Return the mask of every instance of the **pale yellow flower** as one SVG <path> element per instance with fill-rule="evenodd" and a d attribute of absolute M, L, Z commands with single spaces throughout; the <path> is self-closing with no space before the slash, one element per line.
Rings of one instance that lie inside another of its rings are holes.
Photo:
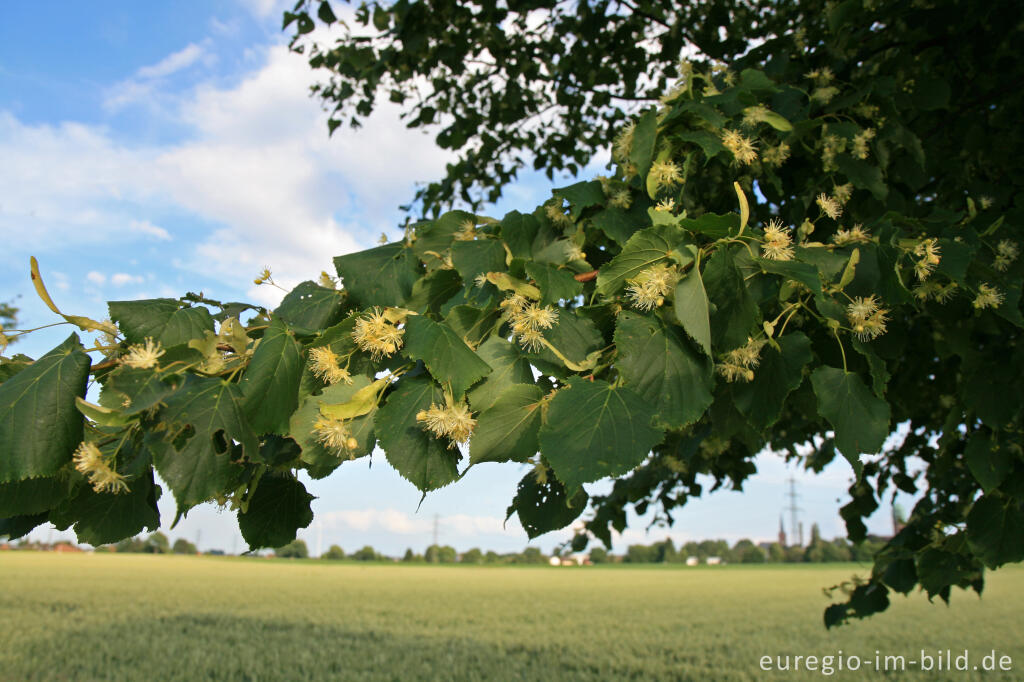
<path fill-rule="evenodd" d="M 811 94 L 811 100 L 819 102 L 824 105 L 831 101 L 840 92 L 837 87 L 831 86 L 826 86 L 824 87 L 818 87 L 813 90 Z"/>
<path fill-rule="evenodd" d="M 847 183 L 833 187 L 833 196 L 841 205 L 845 205 L 850 199 L 854 190 L 852 183 Z"/>
<path fill-rule="evenodd" d="M 344 383 L 350 385 L 354 382 L 347 369 L 340 367 L 339 358 L 336 353 L 328 347 L 318 347 L 310 350 L 309 355 L 309 365 L 313 374 L 329 384 Z"/>
<path fill-rule="evenodd" d="M 476 236 L 476 226 L 474 222 L 470 220 L 466 220 L 460 223 L 459 230 L 453 235 L 454 241 L 473 241 Z"/>
<path fill-rule="evenodd" d="M 775 167 L 781 166 L 790 156 L 790 146 L 785 143 L 781 143 L 777 146 L 768 148 L 763 152 L 762 157 L 763 162 L 767 165 Z"/>
<path fill-rule="evenodd" d="M 674 267 L 669 267 L 662 264 L 657 264 L 640 272 L 636 277 L 627 281 L 627 295 L 632 301 L 634 307 L 644 311 L 648 311 L 663 304 L 665 297 L 671 292 L 678 280 L 678 274 Z"/>
<path fill-rule="evenodd" d="M 841 205 L 836 199 L 828 197 L 825 193 L 820 193 L 816 199 L 816 202 L 824 214 L 833 219 L 838 219 L 841 215 L 843 210 Z"/>
<path fill-rule="evenodd" d="M 727 129 L 722 132 L 722 143 L 732 154 L 737 161 L 743 164 L 751 164 L 758 159 L 756 144 L 751 140 L 747 138 L 737 131 Z"/>
<path fill-rule="evenodd" d="M 873 295 L 868 297 L 855 297 L 847 307 L 847 316 L 854 334 L 862 341 L 869 341 L 885 333 L 888 311 L 880 307 L 877 298 Z"/>
<path fill-rule="evenodd" d="M 655 207 L 656 211 L 666 212 L 670 213 L 674 211 L 675 205 L 675 200 L 671 198 L 660 200 Z"/>
<path fill-rule="evenodd" d="M 566 227 L 572 225 L 572 220 L 565 213 L 561 202 L 550 202 L 545 207 L 545 214 L 551 222 L 559 226 Z"/>
<path fill-rule="evenodd" d="M 351 459 L 358 446 L 358 442 L 352 434 L 344 420 L 331 418 L 320 415 L 314 423 L 314 431 L 317 440 L 326 449 L 339 458 L 347 454 Z"/>
<path fill-rule="evenodd" d="M 869 232 L 863 229 L 862 225 L 858 223 L 853 226 L 849 231 L 841 228 L 833 235 L 832 240 L 837 246 L 844 246 L 852 244 L 868 243 L 872 240 Z"/>
<path fill-rule="evenodd" d="M 1010 240 L 1001 240 L 997 246 L 996 253 L 996 257 L 993 264 L 994 269 L 1001 272 L 1007 270 L 1012 262 L 1019 256 L 1019 250 L 1017 244 Z"/>
<path fill-rule="evenodd" d="M 95 444 L 82 442 L 72 455 L 76 470 L 86 476 L 94 491 L 101 493 L 106 492 L 116 494 L 130 491 L 125 481 L 125 477 L 114 471 L 107 460 Z"/>
<path fill-rule="evenodd" d="M 631 120 L 621 128 L 613 144 L 613 158 L 621 164 L 628 161 L 632 148 L 636 122 Z"/>
<path fill-rule="evenodd" d="M 135 344 L 129 347 L 127 354 L 120 359 L 121 363 L 129 367 L 137 369 L 149 369 L 157 366 L 159 358 L 164 355 L 165 352 L 159 342 L 154 342 L 152 338 L 147 337 L 144 344 Z"/>
<path fill-rule="evenodd" d="M 743 125 L 753 129 L 757 124 L 764 121 L 769 111 L 766 107 L 759 105 L 747 107 L 743 110 L 743 117 L 742 121 Z"/>
<path fill-rule="evenodd" d="M 625 210 L 629 209 L 632 203 L 632 196 L 628 189 L 621 189 L 614 192 L 611 197 L 609 202 L 611 206 Z"/>
<path fill-rule="evenodd" d="M 721 362 L 716 364 L 716 371 L 728 382 L 742 381 L 747 382 L 752 381 L 755 375 L 753 370 L 760 364 L 760 351 L 767 342 L 766 339 L 755 340 L 750 338 L 745 345 L 725 353 Z"/>
<path fill-rule="evenodd" d="M 337 285 L 337 280 L 325 271 L 321 271 L 320 276 L 318 281 L 319 285 L 325 288 L 330 289 L 336 289 Z"/>
<path fill-rule="evenodd" d="M 853 155 L 857 158 L 862 160 L 867 158 L 869 154 L 869 141 L 875 137 L 875 130 L 872 128 L 868 128 L 855 136 L 853 142 Z"/>
<path fill-rule="evenodd" d="M 1004 295 L 996 288 L 986 283 L 981 283 L 978 288 L 978 292 L 972 305 L 978 310 L 990 307 L 998 307 L 1004 301 Z"/>
<path fill-rule="evenodd" d="M 378 308 L 374 308 L 371 312 L 364 316 L 357 318 L 352 336 L 358 346 L 363 350 L 371 353 L 372 358 L 376 361 L 384 357 L 389 357 L 402 347 L 403 341 L 404 329 L 400 329 L 393 325 Z"/>
<path fill-rule="evenodd" d="M 672 160 L 666 161 L 657 161 L 652 164 L 649 174 L 649 176 L 658 188 L 665 187 L 682 182 L 682 175 L 678 166 Z"/>
<path fill-rule="evenodd" d="M 446 437 L 450 440 L 449 447 L 453 447 L 457 444 L 467 442 L 470 438 L 476 424 L 469 406 L 464 402 L 460 402 L 454 405 L 440 406 L 432 403 L 428 409 L 419 411 L 416 416 L 417 421 L 422 423 L 424 428 L 438 437 Z"/>
<path fill-rule="evenodd" d="M 920 258 L 915 265 L 915 272 L 919 280 L 923 281 L 929 277 L 941 260 L 940 249 L 937 238 L 927 238 L 920 241 L 914 248 L 914 254 Z"/>
<path fill-rule="evenodd" d="M 778 219 L 772 219 L 764 229 L 763 258 L 782 261 L 792 260 L 794 253 L 791 236 L 788 228 L 783 225 Z"/>
<path fill-rule="evenodd" d="M 254 284 L 259 285 L 271 280 L 272 274 L 269 266 L 264 266 L 255 280 L 254 278 Z"/>

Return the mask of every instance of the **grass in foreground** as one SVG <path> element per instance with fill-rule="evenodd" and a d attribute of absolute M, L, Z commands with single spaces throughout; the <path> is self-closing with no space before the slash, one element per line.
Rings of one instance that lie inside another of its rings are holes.
<path fill-rule="evenodd" d="M 828 603 L 819 590 L 865 569 L 854 566 L 786 566 L 644 569 L 388 566 L 139 555 L 68 555 L 9 552 L 0 555 L 0 680 L 173 680 L 664 679 L 737 680 L 822 678 L 822 672 L 763 672 L 757 665 L 762 655 L 855 655 L 874 661 L 875 650 L 917 661 L 921 650 L 970 650 L 972 666 L 993 649 L 1013 659 L 1013 672 L 921 672 L 907 664 L 910 679 L 1014 680 L 1024 678 L 1024 570 L 1014 567 L 989 575 L 984 598 L 955 592 L 952 607 L 928 603 L 924 596 L 896 597 L 888 614 L 827 632 L 820 617 Z M 864 667 L 858 672 L 839 672 L 836 677 L 867 680 L 882 677 Z"/>

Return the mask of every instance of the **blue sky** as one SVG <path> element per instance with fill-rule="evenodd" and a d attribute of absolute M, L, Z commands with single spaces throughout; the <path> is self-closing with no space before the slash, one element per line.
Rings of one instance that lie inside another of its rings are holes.
<path fill-rule="evenodd" d="M 277 281 L 287 287 L 331 269 L 331 257 L 373 245 L 383 231 L 397 238 L 402 215 L 396 207 L 410 198 L 416 182 L 438 178 L 449 157 L 432 145 L 431 136 L 403 128 L 393 107 L 384 104 L 361 131 L 339 130 L 329 141 L 319 104 L 306 95 L 315 78 L 301 56 L 288 53 L 280 25 L 285 4 L 271 0 L 210 0 L 172 3 L 51 2 L 44 21 L 34 5 L 7 6 L 0 33 L 0 301 L 15 299 L 24 328 L 57 320 L 34 296 L 28 274 L 29 255 L 36 255 L 50 292 L 64 312 L 106 318 L 105 301 L 181 295 L 198 290 L 213 298 L 276 304 L 282 292 L 251 284 L 261 266 L 270 265 Z M 300 533 L 314 550 L 336 543 L 351 551 L 367 543 L 395 555 L 411 547 L 421 552 L 430 541 L 435 514 L 439 517 L 439 540 L 462 550 L 475 546 L 502 551 L 520 550 L 528 539 L 514 518 L 503 528 L 504 511 L 523 472 L 518 465 L 481 465 L 452 487 L 429 495 L 417 512 L 421 495 L 397 474 L 378 451 L 371 459 L 345 464 L 328 480 L 306 482 L 314 496 L 315 524 Z M 613 548 L 670 537 L 678 542 L 708 538 L 770 540 L 776 536 L 788 475 L 796 475 L 805 525 L 818 522 L 826 538 L 845 532 L 838 511 L 853 472 L 843 460 L 816 477 L 787 467 L 779 457 L 764 453 L 743 493 L 723 490 L 685 507 L 673 528 L 645 530 L 645 519 L 637 519 Z M 208 506 L 195 509 L 168 535 L 198 540 L 203 548 L 244 549 L 233 514 Z M 502 203 L 486 212 L 499 217 L 512 208 L 529 210 L 550 195 L 551 182 L 532 174 L 507 191 Z M 67 326 L 36 333 L 9 349 L 36 357 L 68 336 Z M 868 524 L 873 532 L 891 533 L 886 508 Z M 569 535 L 552 532 L 532 543 L 547 551 Z M 160 503 L 166 524 L 173 518 L 173 501 L 167 492 Z M 33 537 L 58 537 L 44 526 Z"/>

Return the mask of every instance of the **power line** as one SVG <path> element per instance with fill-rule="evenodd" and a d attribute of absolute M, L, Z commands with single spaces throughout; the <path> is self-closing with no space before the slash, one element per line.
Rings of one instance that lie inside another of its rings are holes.
<path fill-rule="evenodd" d="M 803 541 L 801 529 L 798 519 L 798 512 L 803 510 L 796 505 L 799 497 L 796 491 L 796 482 L 795 478 L 792 474 L 788 479 L 789 489 L 785 495 L 789 502 L 788 506 L 784 507 L 784 511 L 790 512 L 790 532 L 791 544 L 798 542 L 798 546 L 803 546 Z"/>

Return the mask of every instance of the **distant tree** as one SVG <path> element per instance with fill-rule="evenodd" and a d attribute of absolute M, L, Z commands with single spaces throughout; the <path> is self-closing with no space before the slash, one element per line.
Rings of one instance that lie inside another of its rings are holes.
<path fill-rule="evenodd" d="M 674 563 L 680 559 L 673 542 L 670 538 L 666 538 L 666 540 L 653 544 L 654 555 L 653 560 L 659 563 Z"/>
<path fill-rule="evenodd" d="M 148 536 L 144 543 L 142 551 L 146 553 L 163 554 L 170 553 L 171 549 L 169 539 L 161 532 L 157 531 Z"/>
<path fill-rule="evenodd" d="M 500 555 L 493 551 L 490 550 L 486 552 L 484 559 L 486 563 L 491 564 L 500 563 L 502 559 Z"/>
<path fill-rule="evenodd" d="M 172 552 L 175 554 L 193 555 L 198 554 L 198 550 L 196 546 L 185 538 L 178 538 L 174 543 L 172 547 Z"/>
<path fill-rule="evenodd" d="M 431 544 L 425 551 L 424 558 L 427 563 L 440 563 L 440 546 Z"/>
<path fill-rule="evenodd" d="M 403 562 L 413 562 L 422 559 L 422 557 L 418 557 L 411 548 L 408 548 L 405 553 L 402 559 Z"/>
<path fill-rule="evenodd" d="M 472 548 L 461 555 L 461 563 L 474 564 L 482 564 L 484 560 L 483 552 L 478 548 Z"/>
<path fill-rule="evenodd" d="M 609 560 L 609 556 L 608 551 L 603 547 L 597 546 L 592 548 L 589 556 L 591 563 L 598 564 L 607 563 Z"/>
<path fill-rule="evenodd" d="M 638 544 L 628 546 L 624 561 L 631 563 L 653 563 L 656 559 L 656 551 L 654 547 Z"/>
<path fill-rule="evenodd" d="M 429 563 L 454 563 L 457 556 L 457 551 L 452 547 L 446 546 L 430 545 L 425 552 L 425 560 Z"/>
<path fill-rule="evenodd" d="M 765 551 L 760 547 L 751 544 L 750 546 L 745 547 L 737 553 L 734 549 L 734 554 L 738 554 L 738 559 L 740 563 L 765 563 L 767 559 Z"/>
<path fill-rule="evenodd" d="M 17 337 L 9 337 L 3 334 L 4 329 L 9 330 L 17 325 L 17 314 L 20 310 L 9 303 L 0 302 L 0 353 L 3 353 L 6 346 L 17 341 Z"/>
<path fill-rule="evenodd" d="M 380 559 L 381 555 L 376 552 L 372 546 L 367 545 L 357 551 L 351 555 L 351 558 L 358 561 L 374 561 Z"/>
<path fill-rule="evenodd" d="M 308 558 L 309 554 L 307 545 L 302 539 L 296 539 L 284 546 L 274 550 L 275 556 L 279 558 Z"/>
<path fill-rule="evenodd" d="M 768 560 L 772 562 L 776 562 L 780 563 L 786 561 L 786 554 L 785 549 L 779 542 L 774 542 L 769 546 L 768 555 Z"/>
<path fill-rule="evenodd" d="M 340 546 L 333 544 L 321 558 L 329 560 L 341 560 L 345 559 L 346 555 L 344 551 Z"/>
<path fill-rule="evenodd" d="M 528 547 L 523 550 L 520 556 L 522 563 L 531 564 L 542 564 L 548 560 L 537 547 Z"/>
<path fill-rule="evenodd" d="M 145 545 L 144 541 L 142 539 L 135 537 L 123 539 L 115 545 L 115 551 L 119 553 L 137 553 L 142 552 Z"/>

